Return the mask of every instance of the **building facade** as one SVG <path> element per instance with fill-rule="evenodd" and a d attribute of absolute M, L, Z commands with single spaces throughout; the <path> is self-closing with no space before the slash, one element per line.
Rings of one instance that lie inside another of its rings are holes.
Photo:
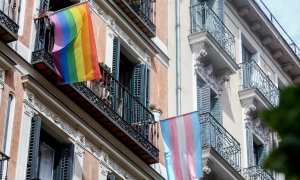
<path fill-rule="evenodd" d="M 257 180 L 264 179 L 285 179 L 281 175 L 263 170 L 262 164 L 266 156 L 271 149 L 277 146 L 279 140 L 276 134 L 269 129 L 259 117 L 259 112 L 264 109 L 269 109 L 277 106 L 279 102 L 279 94 L 281 90 L 290 85 L 299 84 L 300 64 L 300 53 L 299 49 L 261 0 L 193 0 L 189 1 L 180 1 L 180 24 L 175 18 L 169 19 L 169 53 L 170 57 L 168 106 L 169 116 L 179 114 L 176 105 L 180 100 L 182 114 L 198 110 L 202 129 L 202 148 L 204 179 L 253 179 Z M 180 27 L 180 64 L 176 63 L 176 36 L 175 27 Z M 169 1 L 169 17 L 173 17 L 177 9 L 175 1 Z M 181 83 L 176 84 L 179 77 Z"/>
<path fill-rule="evenodd" d="M 53 46 L 53 28 L 46 15 L 52 12 L 58 11 L 81 2 L 78 0 L 1 0 L 0 5 L 0 179 L 79 179 L 92 180 L 99 179 L 103 180 L 136 179 L 162 179 L 164 178 L 149 165 L 160 162 L 160 147 L 158 123 L 149 107 L 153 103 L 163 111 L 161 117 L 167 117 L 168 113 L 168 48 L 168 27 L 166 23 L 168 19 L 168 12 L 164 10 L 169 6 L 166 0 L 158 1 L 110 0 L 106 1 L 92 0 L 88 1 L 91 13 L 100 69 L 103 79 L 58 86 L 57 81 L 58 77 L 52 61 L 51 53 Z"/>
<path fill-rule="evenodd" d="M 300 82 L 300 50 L 261 0 L 200 0 L 180 1 L 180 24 L 176 24 L 176 0 L 105 0 L 88 0 L 91 13 L 99 63 L 103 79 L 58 86 L 57 81 L 58 76 L 54 67 L 51 55 L 53 44 L 53 28 L 46 14 L 80 3 L 80 0 L 1 0 L 0 5 L 0 179 L 91 179 L 109 180 L 132 179 L 167 179 L 166 175 L 160 130 L 159 120 L 177 115 L 179 111 L 176 104 L 180 104 L 180 114 L 198 111 L 202 130 L 202 151 L 204 179 L 233 179 L 278 180 L 284 179 L 283 175 L 263 170 L 261 166 L 268 152 L 279 144 L 280 138 L 266 126 L 259 116 L 261 110 L 276 107 L 279 102 L 280 91 L 286 87 Z M 176 30 L 180 28 L 180 48 L 176 47 Z M 181 63 L 177 64 L 176 57 L 179 52 Z"/>

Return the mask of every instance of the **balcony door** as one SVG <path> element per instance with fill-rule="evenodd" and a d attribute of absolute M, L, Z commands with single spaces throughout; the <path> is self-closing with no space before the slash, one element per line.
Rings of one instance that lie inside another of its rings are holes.
<path fill-rule="evenodd" d="M 132 125 L 137 126 L 141 129 L 140 127 L 145 125 L 137 122 L 147 122 L 148 119 L 147 114 L 149 114 L 144 111 L 149 108 L 150 88 L 150 71 L 146 64 L 137 63 L 137 60 L 133 59 L 128 52 L 122 49 L 120 39 L 115 36 L 113 44 L 113 53 L 112 76 L 120 83 L 115 83 L 113 86 L 114 106 L 113 104 L 115 110 L 124 117 L 126 121 Z M 142 133 L 146 132 L 146 134 L 148 130 L 146 130 Z"/>

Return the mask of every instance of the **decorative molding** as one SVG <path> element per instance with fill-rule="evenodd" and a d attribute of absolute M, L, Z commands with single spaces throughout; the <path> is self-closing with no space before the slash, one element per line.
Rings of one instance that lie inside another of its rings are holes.
<path fill-rule="evenodd" d="M 89 1 L 90 6 L 94 12 L 100 16 L 114 32 L 117 35 L 130 47 L 131 47 L 134 52 L 139 56 L 139 58 L 143 60 L 143 62 L 147 63 L 151 62 L 151 57 L 144 51 L 131 39 L 129 35 L 122 30 L 117 24 L 113 18 L 109 15 L 96 3 L 92 0 L 93 1 Z"/>
<path fill-rule="evenodd" d="M 267 128 L 259 117 L 257 117 L 256 106 L 257 105 L 251 104 L 245 108 L 245 116 L 246 114 L 245 123 L 247 128 L 250 128 L 257 137 L 262 140 L 264 144 L 268 144 L 270 142 L 270 138 L 269 136 L 270 132 L 271 132 L 269 128 Z"/>
<path fill-rule="evenodd" d="M 82 158 L 83 158 L 84 150 L 84 146 L 81 145 L 83 144 L 76 142 L 75 146 L 75 150 L 76 154 Z"/>
<path fill-rule="evenodd" d="M 119 165 L 111 158 L 110 158 L 107 153 L 106 155 L 105 152 L 101 161 L 102 170 L 101 173 L 104 174 L 105 174 L 111 171 L 115 173 L 123 179 L 130 180 L 134 180 L 133 176 L 127 172 L 124 168 Z M 110 170 L 104 170 L 106 169 L 102 167 L 104 166 Z"/>
<path fill-rule="evenodd" d="M 87 139 L 86 138 L 85 144 L 85 148 L 98 159 L 100 160 L 101 156 L 101 149 L 95 145 L 90 141 Z"/>

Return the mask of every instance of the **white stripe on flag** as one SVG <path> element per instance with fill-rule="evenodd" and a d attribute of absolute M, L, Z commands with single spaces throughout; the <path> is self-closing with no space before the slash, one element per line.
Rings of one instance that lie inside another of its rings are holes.
<path fill-rule="evenodd" d="M 184 123 L 184 120 L 182 116 L 176 118 L 176 123 L 178 136 L 179 154 L 180 162 L 182 173 L 184 180 L 188 180 L 188 176 L 187 161 L 187 157 L 186 140 L 186 135 Z"/>

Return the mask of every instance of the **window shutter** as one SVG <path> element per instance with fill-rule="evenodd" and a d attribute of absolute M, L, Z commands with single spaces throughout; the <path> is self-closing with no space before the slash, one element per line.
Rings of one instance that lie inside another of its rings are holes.
<path fill-rule="evenodd" d="M 253 134 L 252 130 L 251 130 L 248 128 L 246 128 L 247 138 L 246 136 L 247 140 L 247 151 L 248 163 L 248 167 L 251 167 L 255 165 L 254 156 L 253 138 Z"/>
<path fill-rule="evenodd" d="M 259 148 L 259 154 L 258 165 L 263 165 L 264 162 L 269 150 L 269 146 L 266 144 L 260 147 L 262 148 Z"/>
<path fill-rule="evenodd" d="M 149 117 L 147 117 L 146 108 L 145 110 L 142 106 L 148 107 L 149 105 L 150 91 L 150 71 L 145 64 L 139 64 L 134 67 L 133 74 L 133 94 L 134 96 L 141 104 L 134 102 L 133 106 L 134 108 L 133 117 L 133 121 L 137 122 L 137 121 L 141 122 L 145 122 L 144 124 L 140 124 L 139 127 L 138 131 L 146 136 L 148 135 L 148 124 L 147 124 Z"/>
<path fill-rule="evenodd" d="M 73 172 L 73 168 L 74 150 L 74 144 L 63 144 L 62 147 L 61 153 L 61 157 L 59 161 L 59 169 L 58 174 L 59 178 L 57 179 L 67 180 L 71 180 L 72 178 Z"/>
<path fill-rule="evenodd" d="M 203 82 L 199 81 L 197 81 L 197 102 L 198 110 L 200 113 L 201 114 L 205 113 L 209 113 L 211 109 L 211 100 L 210 86 L 207 84 Z"/>
<path fill-rule="evenodd" d="M 40 138 L 41 126 L 41 119 L 39 116 L 35 116 L 32 118 L 31 127 L 30 136 L 28 154 L 28 159 L 27 166 L 26 179 L 30 180 L 33 179 L 38 179 L 39 159 Z"/>
<path fill-rule="evenodd" d="M 221 124 L 222 124 L 222 116 L 221 105 L 220 98 L 214 97 L 216 98 L 212 98 L 211 101 L 211 113 L 214 118 Z"/>
<path fill-rule="evenodd" d="M 145 107 L 148 108 L 149 108 L 150 100 L 150 69 L 146 67 L 145 70 L 145 76 L 144 81 L 145 81 L 144 85 L 145 83 L 144 89 L 145 87 Z"/>
<path fill-rule="evenodd" d="M 113 55 L 112 70 L 112 74 L 114 78 L 118 81 L 119 81 L 119 77 L 120 55 L 120 39 L 116 37 L 115 37 L 113 41 Z M 113 86 L 112 93 L 113 98 L 114 96 L 113 102 L 113 106 L 114 110 L 117 110 L 118 108 L 118 95 L 119 97 L 118 90 L 118 83 L 117 83 L 113 81 L 113 83 L 112 88 Z"/>

